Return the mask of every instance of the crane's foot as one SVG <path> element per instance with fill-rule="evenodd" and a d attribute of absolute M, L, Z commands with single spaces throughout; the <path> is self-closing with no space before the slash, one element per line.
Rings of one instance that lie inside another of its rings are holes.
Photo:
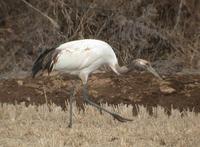
<path fill-rule="evenodd" d="M 91 106 L 95 107 L 100 110 L 101 113 L 103 111 L 113 116 L 114 118 L 115 119 L 116 119 L 121 122 L 134 121 L 132 119 L 128 119 L 121 116 L 106 109 L 97 104 L 91 100 L 89 98 L 87 86 L 87 85 L 86 83 L 83 87 L 83 99 L 86 104 L 90 104 Z"/>
<path fill-rule="evenodd" d="M 112 115 L 114 118 L 115 119 L 116 119 L 121 122 L 134 121 L 131 119 L 125 118 L 117 114 L 113 113 Z"/>
<path fill-rule="evenodd" d="M 69 123 L 68 128 L 72 128 L 72 123 Z"/>

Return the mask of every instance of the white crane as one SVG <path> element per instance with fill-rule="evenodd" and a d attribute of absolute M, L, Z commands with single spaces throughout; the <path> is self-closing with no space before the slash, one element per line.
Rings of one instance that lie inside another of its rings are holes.
<path fill-rule="evenodd" d="M 111 115 L 120 122 L 131 121 L 131 119 L 124 118 L 119 115 L 108 110 L 95 103 L 89 98 L 87 85 L 88 77 L 91 73 L 103 65 L 107 65 L 118 75 L 126 73 L 138 67 L 147 70 L 160 79 L 162 79 L 152 67 L 148 61 L 142 59 L 138 59 L 134 60 L 127 66 L 119 66 L 117 58 L 112 48 L 109 44 L 105 42 L 100 40 L 90 39 L 84 39 L 82 40 L 78 40 L 72 41 L 62 44 L 56 48 L 52 48 L 43 52 L 36 60 L 32 68 L 32 72 L 33 78 L 39 71 L 43 71 L 47 70 L 49 74 L 52 70 L 56 70 L 60 72 L 76 75 L 80 78 L 83 84 L 83 96 L 84 102 L 93 106 Z M 70 114 L 69 127 L 72 127 L 72 101 L 70 97 Z"/>

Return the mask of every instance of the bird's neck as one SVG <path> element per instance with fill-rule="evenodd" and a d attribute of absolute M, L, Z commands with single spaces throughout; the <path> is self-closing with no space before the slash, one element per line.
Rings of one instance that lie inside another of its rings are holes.
<path fill-rule="evenodd" d="M 121 74 L 125 74 L 133 70 L 134 69 L 132 64 L 131 64 L 127 66 L 121 66 L 117 64 L 116 67 L 117 72 Z"/>
<path fill-rule="evenodd" d="M 137 60 L 133 60 L 131 63 L 126 66 L 120 66 L 118 63 L 115 67 L 118 73 L 123 74 L 125 74 L 132 71 L 133 70 L 143 70 L 144 69 L 143 65 L 138 63 Z"/>

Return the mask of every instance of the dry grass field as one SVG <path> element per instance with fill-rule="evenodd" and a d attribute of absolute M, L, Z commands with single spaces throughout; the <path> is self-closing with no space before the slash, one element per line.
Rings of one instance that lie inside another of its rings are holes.
<path fill-rule="evenodd" d="M 69 113 L 68 111 L 64 111 L 59 107 L 53 104 L 47 106 L 46 104 L 39 106 L 31 105 L 27 107 L 23 104 L 14 105 L 10 104 L 1 104 L 0 109 L 0 147 L 64 147 L 62 146 L 71 147 L 77 147 L 81 146 L 86 147 L 130 147 L 158 147 L 162 146 L 173 147 L 196 147 L 200 146 L 200 115 L 188 111 L 184 112 L 184 116 L 178 110 L 173 110 L 170 116 L 166 115 L 163 108 L 157 107 L 154 111 L 152 116 L 149 116 L 144 107 L 140 106 L 140 110 L 138 116 L 134 117 L 132 115 L 132 106 L 127 107 L 123 105 L 114 108 L 110 106 L 104 105 L 104 107 L 117 112 L 127 117 L 133 118 L 133 122 L 121 123 L 112 119 L 111 117 L 105 114 L 100 114 L 99 111 L 89 106 L 86 106 L 85 112 L 79 112 L 74 106 L 74 124 L 72 129 L 67 127 L 68 123 Z"/>

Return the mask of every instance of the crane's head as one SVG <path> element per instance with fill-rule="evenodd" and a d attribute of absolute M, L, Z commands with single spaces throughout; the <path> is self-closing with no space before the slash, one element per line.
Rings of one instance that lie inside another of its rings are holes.
<path fill-rule="evenodd" d="M 134 64 L 135 68 L 139 69 L 139 70 L 143 69 L 141 70 L 146 70 L 153 74 L 153 75 L 161 80 L 163 79 L 159 76 L 159 75 L 151 65 L 151 63 L 143 59 L 137 59 L 132 62 Z"/>

